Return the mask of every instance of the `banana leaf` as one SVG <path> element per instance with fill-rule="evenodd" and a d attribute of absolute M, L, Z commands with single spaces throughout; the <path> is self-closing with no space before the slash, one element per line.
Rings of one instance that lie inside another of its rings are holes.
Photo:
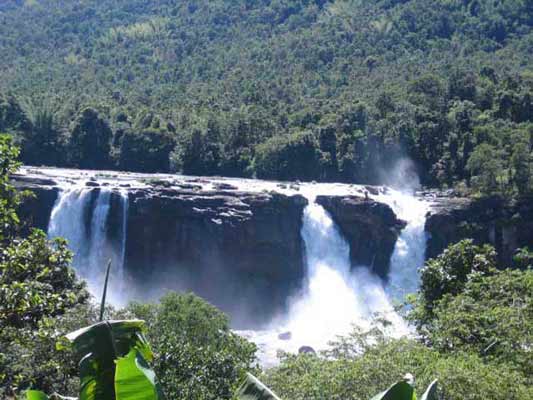
<path fill-rule="evenodd" d="M 27 390 L 25 394 L 26 394 L 26 400 L 49 400 L 49 397 L 44 393 L 40 391 L 34 390 Z"/>
<path fill-rule="evenodd" d="M 26 400 L 78 400 L 77 398 L 69 397 L 62 396 L 57 394 L 54 394 L 50 396 L 46 395 L 44 392 L 35 390 L 28 390 L 25 392 Z"/>
<path fill-rule="evenodd" d="M 137 349 L 132 349 L 126 357 L 119 358 L 116 363 L 115 384 L 116 400 L 145 400 L 162 399 L 160 388 L 156 381 L 155 373 L 152 371 L 144 358 Z"/>
<path fill-rule="evenodd" d="M 116 400 L 115 378 L 116 372 L 116 360 L 127 356 L 132 350 L 136 351 L 139 357 L 143 358 L 146 363 L 152 360 L 153 356 L 143 333 L 144 329 L 144 322 L 139 320 L 128 320 L 124 321 L 107 321 L 98 323 L 89 327 L 83 328 L 66 336 L 80 358 L 80 400 Z M 158 397 L 152 397 L 149 399 L 158 399 Z"/>
<path fill-rule="evenodd" d="M 236 397 L 239 400 L 281 400 L 275 394 L 256 378 L 251 374 L 248 373 L 246 379 L 241 386 L 238 391 Z"/>
<path fill-rule="evenodd" d="M 409 383 L 404 380 L 393 385 L 388 389 L 372 398 L 371 400 L 416 400 L 416 395 L 413 386 Z"/>
<path fill-rule="evenodd" d="M 428 387 L 425 393 L 422 395 L 421 400 L 436 400 L 438 399 L 437 394 L 437 380 L 434 380 Z"/>

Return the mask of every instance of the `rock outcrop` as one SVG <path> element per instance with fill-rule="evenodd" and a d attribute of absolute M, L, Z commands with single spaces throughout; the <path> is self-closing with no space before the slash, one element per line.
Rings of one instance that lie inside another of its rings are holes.
<path fill-rule="evenodd" d="M 19 189 L 32 189 L 36 194 L 36 198 L 27 200 L 22 207 L 22 214 L 36 226 L 46 230 L 60 187 L 75 185 L 80 190 L 91 191 L 84 209 L 85 230 L 90 230 L 94 206 L 102 190 L 111 191 L 109 212 L 106 223 L 106 237 L 114 249 L 124 248 L 122 241 L 126 237 L 124 261 L 129 290 L 137 290 L 133 297 L 142 298 L 157 298 L 166 290 L 192 290 L 230 314 L 235 325 L 248 328 L 268 319 L 286 307 L 288 298 L 296 294 L 305 280 L 304 245 L 301 235 L 303 211 L 308 201 L 298 193 L 297 185 L 290 195 L 275 192 L 276 184 L 260 185 L 248 191 L 246 185 L 257 185 L 256 181 L 235 181 L 216 178 L 191 178 L 166 175 L 141 175 L 69 170 L 28 169 L 26 174 L 16 175 L 13 180 Z M 405 224 L 397 218 L 389 206 L 367 198 L 352 196 L 318 196 L 316 201 L 329 212 L 350 246 L 352 266 L 371 266 L 374 272 L 383 278 L 387 277 L 390 258 L 399 234 Z M 123 234 L 124 214 L 127 218 L 126 235 Z"/>
<path fill-rule="evenodd" d="M 25 223 L 26 227 L 34 227 L 46 231 L 48 227 L 49 219 L 59 191 L 54 180 L 32 176 L 18 175 L 13 175 L 13 180 L 15 187 L 21 190 L 27 190 L 32 192 L 33 194 L 25 198 L 18 211 L 21 218 Z"/>
<path fill-rule="evenodd" d="M 316 201 L 328 211 L 346 239 L 349 243 L 352 266 L 364 265 L 370 266 L 375 273 L 384 279 L 387 277 L 390 259 L 397 239 L 401 231 L 405 226 L 405 222 L 398 219 L 392 209 L 387 205 L 373 200 L 355 196 L 318 196 Z"/>
<path fill-rule="evenodd" d="M 508 266 L 516 249 L 533 244 L 533 198 L 523 198 L 516 201 L 510 202 L 498 196 L 494 196 L 483 199 L 473 200 L 461 198 L 443 198 L 438 200 L 426 222 L 426 230 L 430 235 L 427 246 L 427 257 L 432 258 L 441 253 L 449 244 L 454 243 L 469 237 L 479 244 L 489 243 L 494 245 L 499 255 L 499 261 L 502 266 Z"/>
<path fill-rule="evenodd" d="M 304 270 L 300 233 L 302 213 L 307 201 L 301 196 L 287 196 L 276 193 L 247 193 L 235 191 L 201 191 L 160 188 L 133 190 L 129 192 L 129 201 L 126 258 L 128 269 L 135 281 L 146 283 L 145 287 L 192 290 L 231 314 L 236 325 L 250 326 L 283 309 L 287 298 L 294 293 L 303 280 Z"/>

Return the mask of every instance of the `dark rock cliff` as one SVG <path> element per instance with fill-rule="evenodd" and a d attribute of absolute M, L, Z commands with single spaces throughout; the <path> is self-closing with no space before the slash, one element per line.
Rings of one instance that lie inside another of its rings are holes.
<path fill-rule="evenodd" d="M 398 219 L 393 211 L 388 205 L 360 197 L 352 196 L 318 196 L 316 201 L 324 207 L 331 215 L 349 244 L 351 261 L 353 266 L 361 265 L 370 266 L 375 273 L 384 279 L 387 277 L 390 259 L 397 239 L 401 231 L 405 226 L 405 222 Z"/>
<path fill-rule="evenodd" d="M 85 187 L 92 192 L 84 213 L 85 229 L 90 231 L 93 208 L 99 192 L 105 188 L 112 191 L 106 234 L 114 249 L 122 249 L 124 204 L 122 196 L 127 195 L 127 214 L 125 264 L 127 278 L 130 297 L 143 298 L 157 298 L 166 290 L 192 290 L 232 315 L 235 325 L 249 328 L 283 310 L 289 298 L 297 293 L 305 278 L 304 244 L 301 235 L 303 210 L 308 201 L 300 195 L 287 195 L 274 192 L 240 191 L 233 184 L 201 178 L 193 179 L 155 176 L 143 181 L 144 177 L 121 181 L 119 177 L 93 176 L 83 170 L 79 179 L 86 181 Z M 404 225 L 388 205 L 357 196 L 318 196 L 317 201 L 329 212 L 350 246 L 352 266 L 372 266 L 374 272 L 383 278 L 387 276 L 390 258 L 399 234 Z M 21 210 L 23 217 L 42 229 L 46 229 L 59 191 L 57 182 L 35 174 L 13 176 L 18 188 L 34 190 L 36 197 L 25 202 Z M 67 182 L 80 182 L 69 176 Z"/>
<path fill-rule="evenodd" d="M 494 196 L 483 199 L 473 200 L 461 198 L 444 198 L 436 203 L 431 214 L 426 221 L 426 229 L 430 235 L 427 247 L 427 257 L 432 258 L 441 253 L 449 244 L 454 243 L 469 237 L 479 244 L 489 243 L 494 245 L 499 255 L 499 261 L 502 266 L 509 265 L 516 249 L 521 247 L 533 245 L 533 198 L 523 198 L 519 200 L 510 202 L 498 196 Z"/>
<path fill-rule="evenodd" d="M 233 191 L 208 191 L 180 190 L 159 188 L 130 191 L 129 199 L 126 263 L 129 271 L 137 282 L 150 283 L 144 287 L 192 290 L 216 304 L 233 316 L 234 322 L 248 326 L 252 323 L 265 320 L 265 314 L 271 314 L 282 309 L 287 298 L 296 291 L 304 276 L 300 233 L 302 213 L 307 202 L 302 196 L 289 196 L 273 193 L 245 193 Z"/>
<path fill-rule="evenodd" d="M 59 191 L 55 186 L 57 182 L 47 179 L 40 179 L 33 177 L 27 177 L 23 175 L 14 175 L 13 180 L 14 184 L 18 189 L 31 191 L 33 194 L 25 198 L 18 211 L 19 215 L 24 223 L 25 227 L 34 227 L 46 231 L 48 227 L 50 216 L 58 195 Z"/>

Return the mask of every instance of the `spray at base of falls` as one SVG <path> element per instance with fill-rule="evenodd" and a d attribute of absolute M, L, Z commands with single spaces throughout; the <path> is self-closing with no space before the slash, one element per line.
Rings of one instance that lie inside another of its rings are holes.
<path fill-rule="evenodd" d="M 68 240 L 70 249 L 74 252 L 73 266 L 82 279 L 86 279 L 89 292 L 98 299 L 101 295 L 105 271 L 110 259 L 112 263 L 112 271 L 108 293 L 108 298 L 110 303 L 117 306 L 124 305 L 126 300 L 123 293 L 125 275 L 124 272 L 128 201 L 127 194 L 121 192 L 122 224 L 120 232 L 121 236 L 119 248 L 113 246 L 108 237 L 107 223 L 111 206 L 111 191 L 104 188 L 99 189 L 96 199 L 92 201 L 93 189 L 83 187 L 71 187 L 61 190 L 52 211 L 48 228 L 48 234 L 50 238 L 63 237 Z M 90 217 L 90 229 L 86 228 L 85 220 Z"/>
<path fill-rule="evenodd" d="M 342 236 L 328 212 L 321 206 L 315 203 L 316 193 L 303 189 L 309 203 L 304 211 L 302 233 L 305 246 L 307 273 L 305 289 L 301 295 L 290 303 L 289 310 L 285 318 L 272 322 L 270 329 L 260 332 L 249 332 L 245 335 L 258 344 L 260 351 L 260 361 L 265 367 L 277 364 L 277 350 L 295 353 L 302 346 L 309 346 L 318 351 L 327 348 L 329 343 L 338 336 L 348 334 L 356 327 L 364 331 L 372 327 L 376 317 L 384 318 L 392 324 L 386 328 L 386 334 L 397 338 L 411 333 L 410 327 L 395 311 L 392 305 L 393 300 L 401 300 L 406 293 L 417 291 L 418 285 L 418 269 L 424 262 L 426 240 L 424 228 L 427 205 L 412 195 L 390 190 L 378 199 L 390 205 L 401 218 L 407 221 L 407 226 L 402 232 L 391 259 L 389 282 L 386 286 L 367 266 L 351 267 L 348 244 Z M 287 332 L 288 340 L 280 340 L 278 334 Z"/>

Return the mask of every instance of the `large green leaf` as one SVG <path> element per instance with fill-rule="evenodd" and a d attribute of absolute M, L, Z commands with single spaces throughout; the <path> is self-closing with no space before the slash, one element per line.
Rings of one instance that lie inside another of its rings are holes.
<path fill-rule="evenodd" d="M 138 349 L 147 361 L 151 361 L 153 357 L 152 353 L 144 335 L 145 327 L 144 321 L 140 320 L 124 320 L 122 321 L 104 321 L 68 334 L 66 337 L 73 345 L 78 355 L 83 357 L 91 353 L 97 352 L 100 353 L 108 351 L 109 348 L 116 357 L 122 357 L 128 354 L 132 348 Z"/>
<path fill-rule="evenodd" d="M 248 373 L 245 382 L 241 386 L 238 391 L 236 396 L 238 400 L 281 400 L 275 394 L 256 378 L 252 375 Z"/>
<path fill-rule="evenodd" d="M 74 332 L 65 337 L 72 343 L 80 359 L 80 400 L 116 400 L 115 383 L 116 359 L 127 356 L 133 348 L 147 361 L 152 361 L 152 353 L 143 334 L 144 322 L 139 320 L 128 320 L 124 321 L 105 321 Z"/>
<path fill-rule="evenodd" d="M 435 380 L 427 387 L 426 392 L 422 395 L 421 400 L 436 400 L 438 399 L 437 394 L 437 380 Z"/>
<path fill-rule="evenodd" d="M 416 395 L 413 386 L 409 383 L 404 380 L 399 382 L 398 382 L 385 391 L 375 396 L 370 400 L 416 400 Z"/>
<path fill-rule="evenodd" d="M 115 384 L 116 400 L 157 400 L 162 399 L 162 395 L 156 380 L 155 374 L 150 368 L 143 356 L 136 349 L 132 349 L 128 355 L 118 359 L 116 363 Z"/>
<path fill-rule="evenodd" d="M 49 400 L 49 397 L 43 392 L 35 390 L 27 390 L 26 393 L 26 400 Z"/>

